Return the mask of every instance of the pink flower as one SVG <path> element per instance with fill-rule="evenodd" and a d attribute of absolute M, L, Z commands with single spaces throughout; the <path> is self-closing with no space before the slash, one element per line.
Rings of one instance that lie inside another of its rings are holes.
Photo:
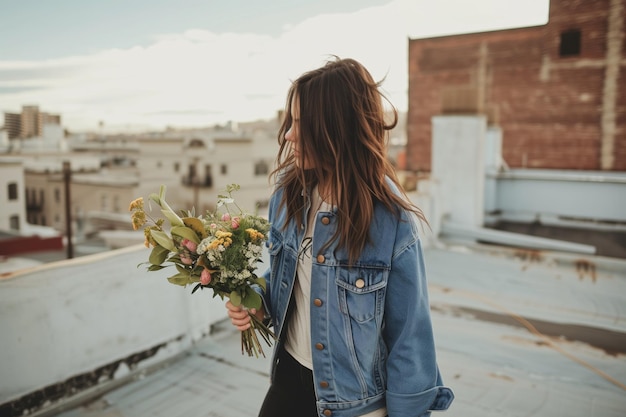
<path fill-rule="evenodd" d="M 205 268 L 201 273 L 200 282 L 203 285 L 208 285 L 211 281 L 211 274 L 209 270 Z"/>
<path fill-rule="evenodd" d="M 240 219 L 239 217 L 233 217 L 231 221 L 231 225 L 233 229 L 237 229 L 239 227 L 239 223 Z"/>
<path fill-rule="evenodd" d="M 222 221 L 226 221 L 226 222 L 231 220 L 231 217 L 229 213 L 224 213 L 221 218 Z"/>
<path fill-rule="evenodd" d="M 215 223 L 211 223 L 210 225 L 211 229 L 213 229 L 217 228 L 217 224 Z"/>
<path fill-rule="evenodd" d="M 184 254 L 181 254 L 180 257 L 182 263 L 186 265 L 191 265 L 193 262 L 192 258 Z"/>
<path fill-rule="evenodd" d="M 181 242 L 182 245 L 187 248 L 190 252 L 195 253 L 197 249 L 197 245 L 196 243 L 185 238 Z"/>

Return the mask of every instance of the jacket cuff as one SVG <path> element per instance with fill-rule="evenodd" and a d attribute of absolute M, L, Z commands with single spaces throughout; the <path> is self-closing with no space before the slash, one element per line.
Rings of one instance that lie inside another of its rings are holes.
<path fill-rule="evenodd" d="M 442 386 L 438 386 L 416 394 L 400 394 L 387 391 L 386 398 L 387 412 L 390 417 L 401 416 L 414 416 L 416 417 L 429 416 L 431 411 L 440 411 L 447 410 L 454 398 L 452 390 L 447 387 Z"/>

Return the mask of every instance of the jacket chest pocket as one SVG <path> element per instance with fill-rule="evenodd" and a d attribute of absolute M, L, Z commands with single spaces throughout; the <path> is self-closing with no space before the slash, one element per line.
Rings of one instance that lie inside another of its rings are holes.
<path fill-rule="evenodd" d="M 369 321 L 378 315 L 382 314 L 384 302 L 384 296 L 389 272 L 387 268 L 371 267 L 360 267 L 346 268 L 340 267 L 337 272 L 336 283 L 338 290 L 339 302 L 339 306 L 342 313 L 347 314 L 356 321 L 361 323 Z"/>

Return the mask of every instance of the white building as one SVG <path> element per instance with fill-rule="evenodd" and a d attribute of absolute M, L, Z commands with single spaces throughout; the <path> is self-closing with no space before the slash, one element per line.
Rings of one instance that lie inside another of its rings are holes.
<path fill-rule="evenodd" d="M 10 144 L 7 130 L 3 129 L 0 129 L 0 153 L 7 153 L 10 148 Z"/>
<path fill-rule="evenodd" d="M 24 169 L 21 160 L 17 158 L 3 157 L 0 160 L 0 230 L 7 231 L 18 232 L 24 228 L 26 216 L 24 189 Z"/>
<path fill-rule="evenodd" d="M 13 205 L 21 207 L 21 213 L 8 213 L 10 205 L 2 204 L 4 226 L 23 229 L 21 223 L 49 227 L 60 233 L 66 233 L 65 183 L 62 168 L 63 162 L 71 161 L 70 210 L 73 236 L 80 238 L 93 236 L 101 230 L 132 232 L 128 208 L 129 202 L 138 197 L 146 199 L 153 193 L 158 193 L 161 185 L 167 186 L 167 200 L 175 210 L 190 210 L 195 207 L 197 216 L 215 208 L 218 194 L 222 194 L 228 184 L 237 183 L 242 188 L 233 196 L 242 209 L 264 215 L 271 192 L 268 176 L 273 168 L 278 146 L 273 130 L 278 127 L 271 124 L 241 130 L 222 128 L 182 131 L 172 131 L 134 136 L 104 137 L 88 140 L 66 142 L 60 125 L 46 125 L 45 137 L 25 139 L 19 142 L 21 146 L 12 150 L 22 159 L 20 183 L 11 187 L 11 197 L 15 196 L 15 186 L 20 202 Z M 114 247 L 121 246 L 115 234 L 104 239 Z M 3 175 L 3 181 L 13 176 Z M 137 242 L 143 239 L 140 233 Z"/>
<path fill-rule="evenodd" d="M 167 186 L 167 200 L 176 209 L 190 209 L 195 206 L 197 214 L 214 209 L 217 201 L 217 195 L 223 192 L 227 185 L 235 183 L 242 187 L 234 196 L 238 203 L 244 210 L 253 211 L 258 207 L 262 214 L 272 191 L 267 177 L 273 168 L 277 147 L 276 140 L 261 134 L 244 134 L 240 132 L 224 131 L 204 134 L 197 133 L 182 135 L 177 138 L 140 138 L 137 166 L 140 177 L 140 184 L 137 195 L 146 198 L 149 194 L 158 192 L 161 185 Z"/>

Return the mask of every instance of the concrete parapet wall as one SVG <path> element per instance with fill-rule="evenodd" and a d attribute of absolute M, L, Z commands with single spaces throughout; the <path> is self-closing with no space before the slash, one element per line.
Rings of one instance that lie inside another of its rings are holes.
<path fill-rule="evenodd" d="M 149 251 L 141 245 L 44 265 L 0 277 L 0 349 L 2 356 L 0 363 L 0 408 L 18 408 L 31 412 L 60 398 L 73 395 L 87 385 L 109 381 L 129 372 L 178 355 L 209 332 L 211 324 L 226 317 L 223 303 L 219 298 L 213 299 L 208 291 L 191 294 L 191 289 L 172 285 L 165 278 L 173 272 L 169 268 L 156 272 L 147 272 L 145 268 L 137 265 L 147 260 Z M 53 398 L 46 398 L 47 392 Z"/>

